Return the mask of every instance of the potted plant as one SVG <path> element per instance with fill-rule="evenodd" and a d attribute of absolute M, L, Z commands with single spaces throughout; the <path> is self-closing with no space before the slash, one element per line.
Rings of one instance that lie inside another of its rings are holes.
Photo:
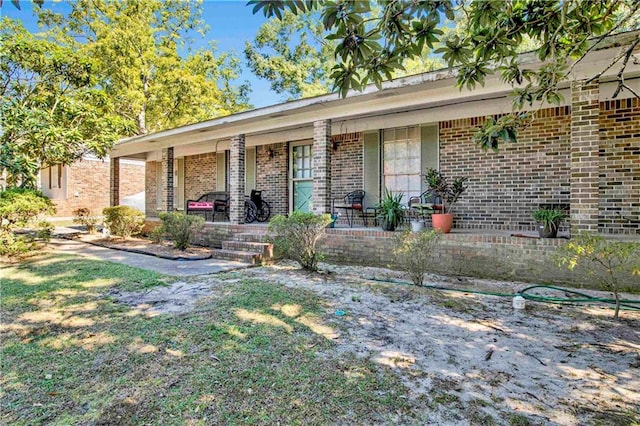
<path fill-rule="evenodd" d="M 376 207 L 377 213 L 382 225 L 383 230 L 388 231 L 394 231 L 399 224 L 403 221 L 405 212 L 402 203 L 403 193 L 394 193 L 386 189 L 385 194 L 380 202 Z"/>
<path fill-rule="evenodd" d="M 460 196 L 465 192 L 468 187 L 463 184 L 469 179 L 465 177 L 461 178 L 455 178 L 451 183 L 437 170 L 429 167 L 425 176 L 426 183 L 437 198 L 439 198 L 441 204 L 434 206 L 435 210 L 439 210 L 439 213 L 434 213 L 431 215 L 432 219 L 433 228 L 444 233 L 449 233 L 452 227 L 453 221 L 453 209 Z"/>
<path fill-rule="evenodd" d="M 556 238 L 558 229 L 562 221 L 568 217 L 565 211 L 561 209 L 547 208 L 540 208 L 532 213 L 533 218 L 539 223 L 539 236 L 542 238 Z"/>

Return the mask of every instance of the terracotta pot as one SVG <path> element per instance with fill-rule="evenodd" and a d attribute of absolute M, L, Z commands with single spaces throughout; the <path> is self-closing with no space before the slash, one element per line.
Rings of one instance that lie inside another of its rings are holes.
<path fill-rule="evenodd" d="M 449 213 L 445 214 L 431 214 L 433 228 L 442 232 L 446 234 L 450 232 L 452 228 L 453 222 L 453 214 Z"/>

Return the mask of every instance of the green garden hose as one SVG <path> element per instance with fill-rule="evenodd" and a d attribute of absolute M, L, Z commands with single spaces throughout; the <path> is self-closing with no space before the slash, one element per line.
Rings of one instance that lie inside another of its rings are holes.
<path fill-rule="evenodd" d="M 423 288 L 437 289 L 438 290 L 502 297 L 511 297 L 520 296 L 528 300 L 546 303 L 568 304 L 591 303 L 599 303 L 611 305 L 615 305 L 616 301 L 612 298 L 607 298 L 595 297 L 573 290 L 555 286 L 547 285 L 535 285 L 527 287 L 516 293 L 504 293 L 452 288 L 433 285 L 424 285 Z M 571 294 L 577 297 L 556 297 L 527 294 L 528 291 L 537 288 L 547 289 L 564 292 L 566 294 Z M 640 310 L 640 300 L 620 299 L 620 305 L 621 309 L 630 310 Z M 409 285 L 413 285 L 412 283 L 399 280 L 388 280 L 373 278 L 366 278 L 369 280 L 394 284 Z"/>

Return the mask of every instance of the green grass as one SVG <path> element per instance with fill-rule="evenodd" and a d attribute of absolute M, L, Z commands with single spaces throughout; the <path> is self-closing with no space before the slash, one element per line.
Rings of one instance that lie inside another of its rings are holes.
<path fill-rule="evenodd" d="M 114 302 L 108 291 L 142 289 L 165 284 L 169 278 L 152 273 L 107 262 L 86 260 L 70 256 L 47 256 L 24 264 L 2 268 L 2 335 L 0 393 L 1 403 L 0 424 L 275 424 L 379 423 L 406 422 L 420 415 L 407 399 L 407 391 L 392 372 L 383 372 L 369 361 L 334 354 L 334 336 L 338 329 L 325 318 L 327 309 L 314 293 L 255 281 L 234 281 L 217 288 L 215 295 L 188 314 L 147 316 L 133 308 Z"/>

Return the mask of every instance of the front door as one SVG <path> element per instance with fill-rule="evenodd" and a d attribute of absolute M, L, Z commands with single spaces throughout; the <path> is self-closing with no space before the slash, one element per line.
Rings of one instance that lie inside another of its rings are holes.
<path fill-rule="evenodd" d="M 295 144 L 291 146 L 291 162 L 290 166 L 291 174 L 291 185 L 292 203 L 293 211 L 312 212 L 313 177 L 312 144 L 307 142 L 303 144 Z"/>

